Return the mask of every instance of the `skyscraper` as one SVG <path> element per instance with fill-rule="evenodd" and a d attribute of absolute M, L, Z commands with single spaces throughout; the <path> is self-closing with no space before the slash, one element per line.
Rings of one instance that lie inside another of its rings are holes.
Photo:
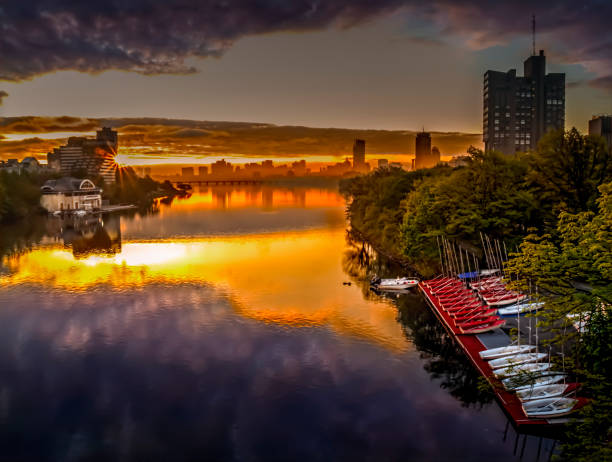
<path fill-rule="evenodd" d="M 353 147 L 353 170 L 364 170 L 365 166 L 365 140 L 359 139 L 355 139 Z"/>
<path fill-rule="evenodd" d="M 415 156 L 414 169 L 419 169 L 432 167 L 431 162 L 431 137 L 429 133 L 424 131 L 417 133 L 416 137 L 415 150 Z"/>
<path fill-rule="evenodd" d="M 606 115 L 600 115 L 598 116 L 594 116 L 589 122 L 589 135 L 602 136 L 606 140 L 607 146 L 609 151 L 612 151 L 612 116 Z"/>
<path fill-rule="evenodd" d="M 565 73 L 546 73 L 546 60 L 543 49 L 538 55 L 531 55 L 524 63 L 524 77 L 517 77 L 516 70 L 511 68 L 507 73 L 489 70 L 484 75 L 483 139 L 485 143 L 485 150 L 496 150 L 506 154 L 535 149 L 540 138 L 550 130 L 564 129 L 565 99 Z"/>

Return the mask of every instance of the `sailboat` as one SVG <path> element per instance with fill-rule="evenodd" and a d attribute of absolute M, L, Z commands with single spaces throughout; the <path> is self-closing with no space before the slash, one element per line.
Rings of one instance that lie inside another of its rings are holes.
<path fill-rule="evenodd" d="M 568 384 L 554 384 L 534 386 L 524 390 L 517 391 L 516 395 L 523 402 L 541 399 L 551 398 L 566 395 L 578 389 L 579 385 L 578 383 L 570 383 Z"/>
<path fill-rule="evenodd" d="M 507 378 L 501 381 L 506 389 L 515 391 L 517 392 L 531 389 L 538 386 L 554 384 L 563 381 L 567 375 L 559 373 L 560 374 L 552 374 L 533 377 L 516 376 Z"/>
<path fill-rule="evenodd" d="M 542 302 L 527 302 L 504 307 L 498 309 L 498 314 L 501 316 L 506 316 L 520 314 L 534 311 L 542 307 L 545 304 Z"/>
<path fill-rule="evenodd" d="M 490 360 L 519 354 L 523 354 L 528 353 L 536 349 L 534 345 L 522 345 L 518 344 L 516 345 L 511 345 L 484 350 L 479 352 L 480 357 L 484 360 Z"/>
<path fill-rule="evenodd" d="M 503 367 L 493 370 L 493 374 L 498 378 L 505 377 L 509 377 L 518 375 L 538 373 L 543 372 L 548 370 L 552 367 L 552 363 L 528 363 L 524 364 L 520 364 Z"/>
<path fill-rule="evenodd" d="M 579 405 L 587 401 L 583 398 L 554 397 L 554 398 L 540 399 L 523 403 L 523 410 L 528 418 L 550 418 L 564 416 L 574 411 Z"/>
<path fill-rule="evenodd" d="M 548 356 L 544 353 L 526 353 L 524 354 L 519 354 L 491 360 L 489 363 L 492 369 L 515 366 L 521 364 L 532 363 L 543 359 Z"/>

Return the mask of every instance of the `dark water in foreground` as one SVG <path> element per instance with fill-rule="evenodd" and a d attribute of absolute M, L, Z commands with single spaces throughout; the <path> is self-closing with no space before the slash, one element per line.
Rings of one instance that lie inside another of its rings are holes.
<path fill-rule="evenodd" d="M 363 282 L 367 271 L 359 257 L 360 247 L 347 243 L 342 200 L 334 191 L 308 189 L 238 188 L 217 187 L 196 192 L 191 198 L 160 206 L 156 214 L 90 219 L 74 223 L 51 220 L 40 225 L 36 246 L 3 258 L 0 268 L 0 460 L 165 460 L 314 461 L 475 460 L 515 461 L 548 460 L 552 441 L 516 436 L 496 402 L 477 389 L 477 376 L 416 292 L 394 299 L 371 294 Z"/>

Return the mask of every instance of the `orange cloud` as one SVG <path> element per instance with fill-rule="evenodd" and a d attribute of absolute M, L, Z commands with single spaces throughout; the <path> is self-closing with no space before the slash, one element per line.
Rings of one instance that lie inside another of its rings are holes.
<path fill-rule="evenodd" d="M 54 147 L 64 143 L 66 134 L 80 134 L 89 135 L 101 126 L 111 126 L 120 133 L 120 154 L 127 156 L 149 157 L 147 164 L 159 159 L 162 164 L 169 158 L 176 157 L 184 159 L 226 156 L 258 159 L 265 158 L 301 158 L 319 160 L 324 156 L 328 161 L 352 154 L 352 146 L 354 138 L 364 138 L 367 143 L 367 153 L 371 156 L 406 156 L 414 154 L 415 133 L 410 131 L 372 130 L 358 130 L 335 128 L 315 128 L 266 124 L 146 118 L 100 119 L 69 117 L 44 117 L 27 116 L 0 119 L 0 152 L 2 158 L 30 155 L 41 157 Z M 450 133 L 432 132 L 433 144 L 439 147 L 443 155 L 464 153 L 470 145 L 481 146 L 481 134 Z M 61 136 L 43 136 L 56 133 Z M 27 137 L 28 133 L 37 137 Z"/>

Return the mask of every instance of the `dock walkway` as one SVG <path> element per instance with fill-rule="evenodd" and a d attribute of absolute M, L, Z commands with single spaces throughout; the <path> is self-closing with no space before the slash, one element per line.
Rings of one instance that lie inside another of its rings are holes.
<path fill-rule="evenodd" d="M 441 308 L 429 289 L 421 282 L 418 286 L 432 309 L 447 330 L 454 338 L 480 374 L 485 377 L 491 386 L 498 402 L 501 404 L 502 408 L 516 426 L 522 428 L 561 424 L 568 422 L 568 418 L 546 419 L 529 419 L 523 412 L 521 403 L 517 396 L 504 388 L 500 380 L 495 377 L 489 364 L 480 357 L 479 352 L 488 349 L 509 345 L 511 341 L 510 337 L 499 328 L 487 333 L 472 335 L 461 334 L 451 321 L 449 314 Z"/>

